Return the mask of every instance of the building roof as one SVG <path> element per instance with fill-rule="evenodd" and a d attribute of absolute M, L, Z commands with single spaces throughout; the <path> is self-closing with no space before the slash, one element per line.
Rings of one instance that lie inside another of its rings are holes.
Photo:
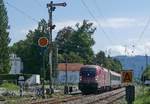
<path fill-rule="evenodd" d="M 67 63 L 67 71 L 79 71 L 80 69 L 83 65 L 84 64 L 76 63 Z M 58 70 L 61 71 L 66 71 L 66 63 L 59 63 L 58 66 Z"/>

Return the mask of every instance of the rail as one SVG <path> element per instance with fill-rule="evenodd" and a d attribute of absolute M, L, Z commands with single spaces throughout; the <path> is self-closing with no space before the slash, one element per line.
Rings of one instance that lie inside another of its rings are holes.
<path fill-rule="evenodd" d="M 30 104 L 112 104 L 112 102 L 114 102 L 121 98 L 125 96 L 125 88 L 121 88 L 121 89 L 114 90 L 109 92 L 107 92 L 100 94 L 92 95 L 94 94 L 88 95 L 83 95 L 79 94 L 74 96 L 69 96 L 62 99 L 49 99 L 40 101 L 30 102 Z"/>

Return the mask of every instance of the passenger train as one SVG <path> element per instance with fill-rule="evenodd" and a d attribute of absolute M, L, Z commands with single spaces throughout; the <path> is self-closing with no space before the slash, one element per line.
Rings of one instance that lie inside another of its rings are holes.
<path fill-rule="evenodd" d="M 99 66 L 97 65 L 83 65 L 85 66 L 81 67 L 80 71 L 80 75 L 79 88 L 80 89 L 82 93 L 91 93 L 96 92 L 109 90 L 114 89 L 121 87 L 121 74 L 115 72 Z"/>

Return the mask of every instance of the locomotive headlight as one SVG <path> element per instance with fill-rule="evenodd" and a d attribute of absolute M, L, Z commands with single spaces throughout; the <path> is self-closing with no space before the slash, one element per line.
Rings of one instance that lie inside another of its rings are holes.
<path fill-rule="evenodd" d="M 82 80 L 82 76 L 80 76 L 80 82 Z"/>
<path fill-rule="evenodd" d="M 98 76 L 96 76 L 95 78 L 96 82 L 98 80 Z"/>

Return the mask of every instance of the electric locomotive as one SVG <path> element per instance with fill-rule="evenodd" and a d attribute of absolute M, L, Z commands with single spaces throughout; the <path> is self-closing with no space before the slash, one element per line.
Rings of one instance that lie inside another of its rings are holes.
<path fill-rule="evenodd" d="M 121 83 L 121 76 L 120 74 L 113 71 L 111 71 L 105 68 L 101 67 L 97 65 L 83 65 L 85 66 L 81 67 L 80 71 L 80 75 L 79 88 L 80 89 L 82 93 L 91 93 L 101 91 L 107 90 L 111 90 L 112 88 L 116 88 L 120 87 Z"/>

